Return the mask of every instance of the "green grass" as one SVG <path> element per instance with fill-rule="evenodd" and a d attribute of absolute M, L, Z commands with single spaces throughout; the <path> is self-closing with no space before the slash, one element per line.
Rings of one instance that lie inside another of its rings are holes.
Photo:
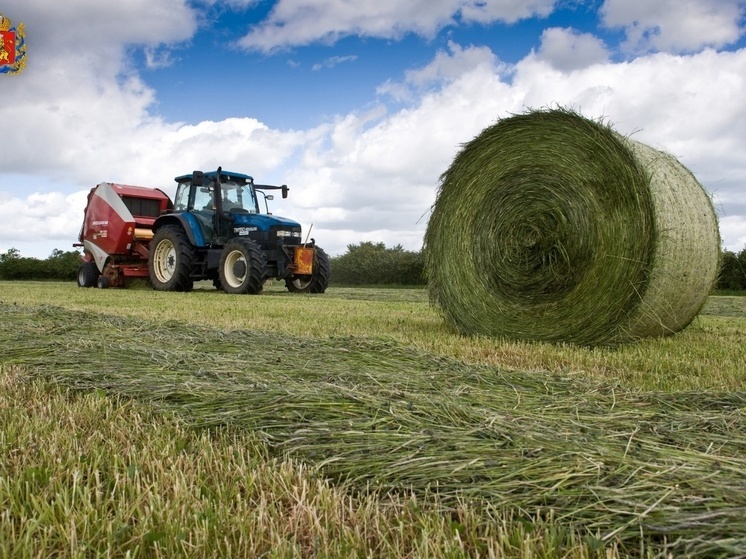
<path fill-rule="evenodd" d="M 486 549 L 525 548 L 543 529 L 504 531 L 498 526 L 486 531 L 476 514 L 463 507 L 459 511 L 464 538 L 459 538 L 449 519 L 432 510 L 424 511 L 416 499 L 374 495 L 357 499 L 322 479 L 298 462 L 272 460 L 250 435 L 227 429 L 198 431 L 140 405 L 94 392 L 76 395 L 40 381 L 29 381 L 22 368 L 3 368 L 0 383 L 3 457 L 0 468 L 0 495 L 4 507 L 0 515 L 0 557 L 289 557 L 418 556 L 431 547 L 441 556 L 464 557 L 471 545 Z M 556 535 L 547 532 L 543 545 L 562 545 L 572 541 L 570 534 Z M 488 542 L 492 529 L 500 539 Z"/>
<path fill-rule="evenodd" d="M 746 299 L 738 297 L 712 297 L 702 312 L 686 330 L 670 337 L 645 340 L 616 348 L 584 348 L 570 345 L 506 341 L 485 337 L 463 337 L 449 330 L 437 311 L 427 303 L 427 291 L 415 289 L 389 289 L 331 288 L 322 296 L 290 294 L 278 285 L 271 286 L 260 296 L 237 298 L 201 285 L 193 293 L 161 293 L 149 289 L 127 290 L 78 289 L 73 282 L 68 284 L 40 282 L 0 282 L 0 303 L 31 305 L 50 302 L 71 309 L 134 317 L 150 321 L 174 320 L 221 329 L 249 329 L 318 339 L 349 336 L 392 341 L 427 352 L 472 363 L 530 371 L 572 374 L 623 383 L 628 388 L 652 391 L 697 390 L 741 390 L 745 379 L 746 347 L 740 342 L 746 333 Z"/>
<path fill-rule="evenodd" d="M 0 532 L 0 556 L 255 556 L 354 556 L 403 557 L 651 555 L 664 550 L 702 556 L 743 554 L 746 456 L 743 332 L 746 325 L 746 301 L 741 298 L 711 298 L 701 318 L 679 335 L 610 350 L 462 338 L 445 329 L 423 290 L 331 288 L 324 296 L 295 296 L 273 287 L 259 297 L 230 296 L 208 289 L 182 295 L 142 290 L 84 290 L 68 284 L 0 283 L 1 417 L 0 501 L 6 511 Z"/>
<path fill-rule="evenodd" d="M 712 295 L 717 296 L 725 296 L 746 297 L 746 290 L 732 290 L 716 289 Z"/>

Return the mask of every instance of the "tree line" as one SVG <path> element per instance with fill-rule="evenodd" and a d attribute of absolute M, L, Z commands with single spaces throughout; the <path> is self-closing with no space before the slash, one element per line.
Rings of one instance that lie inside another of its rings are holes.
<path fill-rule="evenodd" d="M 338 285 L 402 285 L 411 286 L 426 285 L 423 251 L 407 251 L 400 244 L 390 248 L 383 243 L 362 242 L 358 244 L 349 244 L 344 254 L 330 258 L 331 268 L 331 283 Z M 80 262 L 80 253 L 74 250 L 66 251 L 55 249 L 49 257 L 43 260 L 21 256 L 17 249 L 12 248 L 0 255 L 0 279 L 9 280 L 44 280 L 71 281 L 75 280 Z M 717 290 L 732 291 L 746 291 L 746 247 L 739 252 L 723 251 Z"/>
<path fill-rule="evenodd" d="M 79 252 L 74 250 L 66 251 L 55 249 L 48 258 L 42 260 L 30 257 L 23 257 L 18 249 L 12 248 L 0 255 L 0 279 L 9 280 L 54 280 L 59 281 L 76 280 L 78 269 L 81 262 L 81 256 Z"/>
<path fill-rule="evenodd" d="M 347 252 L 339 256 L 331 258 L 331 282 L 343 285 L 422 285 L 426 283 L 424 271 L 424 257 L 421 251 L 407 251 L 400 244 L 388 249 L 383 243 L 364 242 L 357 244 L 351 244 L 347 246 Z"/>
<path fill-rule="evenodd" d="M 341 285 L 425 285 L 423 253 L 404 250 L 401 244 L 388 249 L 383 243 L 361 242 L 363 243 L 348 245 L 347 252 L 340 256 L 330 258 L 332 282 Z M 23 257 L 18 249 L 12 248 L 0 254 L 0 280 L 54 280 L 58 281 L 75 280 L 81 260 L 79 251 L 62 251 L 56 248 L 47 259 Z"/>

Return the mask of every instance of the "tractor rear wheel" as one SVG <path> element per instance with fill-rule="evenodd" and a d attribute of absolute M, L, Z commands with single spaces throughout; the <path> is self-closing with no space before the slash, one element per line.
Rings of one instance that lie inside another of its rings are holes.
<path fill-rule="evenodd" d="M 151 242 L 148 262 L 149 278 L 154 289 L 165 291 L 189 291 L 193 285 L 193 281 L 190 277 L 192 267 L 195 256 L 195 251 L 182 228 L 177 225 L 165 225 L 158 229 Z"/>
<path fill-rule="evenodd" d="M 80 264 L 78 271 L 77 280 L 78 286 L 86 288 L 95 286 L 99 275 L 99 271 L 94 261 L 87 261 Z"/>
<path fill-rule="evenodd" d="M 295 293 L 324 293 L 328 286 L 330 275 L 330 265 L 329 258 L 325 251 L 319 247 L 315 247 L 315 252 L 312 275 L 295 275 L 290 277 L 285 280 L 288 291 Z"/>
<path fill-rule="evenodd" d="M 257 294 L 262 291 L 266 273 L 266 256 L 257 244 L 251 240 L 238 238 L 230 241 L 225 245 L 221 257 L 219 271 L 219 282 L 225 292 L 233 294 Z"/>

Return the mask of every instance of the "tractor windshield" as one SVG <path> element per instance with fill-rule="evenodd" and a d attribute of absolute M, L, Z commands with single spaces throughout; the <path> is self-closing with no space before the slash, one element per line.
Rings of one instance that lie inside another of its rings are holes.
<path fill-rule="evenodd" d="M 244 181 L 238 182 L 230 179 L 221 181 L 222 204 L 223 211 L 236 213 L 258 213 L 258 207 L 252 183 Z M 215 182 L 206 178 L 202 186 L 194 187 L 193 198 L 191 205 L 189 203 L 189 197 L 191 189 L 191 181 L 186 181 L 179 183 L 174 202 L 174 209 L 180 211 L 191 209 L 197 212 L 213 212 L 216 208 L 214 196 L 215 192 Z"/>
<path fill-rule="evenodd" d="M 244 213 L 258 213 L 258 207 L 251 183 L 241 184 L 230 180 L 221 182 L 222 198 L 222 206 L 224 211 Z"/>

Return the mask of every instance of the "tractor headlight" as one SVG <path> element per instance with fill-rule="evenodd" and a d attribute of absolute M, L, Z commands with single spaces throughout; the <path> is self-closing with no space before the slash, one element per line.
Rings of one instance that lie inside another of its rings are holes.
<path fill-rule="evenodd" d="M 295 231 L 279 230 L 276 232 L 278 237 L 287 237 L 300 238 L 301 234 L 302 233 Z"/>

